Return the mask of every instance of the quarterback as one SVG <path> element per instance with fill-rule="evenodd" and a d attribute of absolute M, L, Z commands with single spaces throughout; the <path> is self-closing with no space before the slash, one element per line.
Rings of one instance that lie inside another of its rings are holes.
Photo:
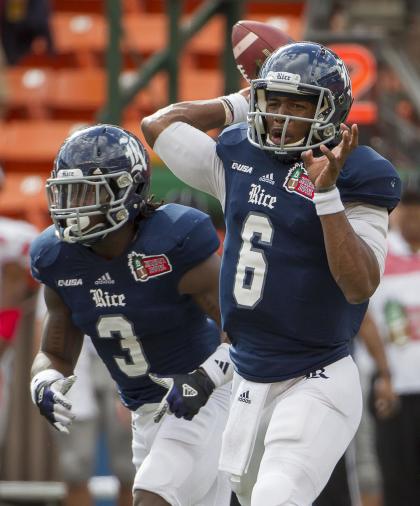
<path fill-rule="evenodd" d="M 343 62 L 328 48 L 308 41 L 280 47 L 266 60 L 256 80 L 251 81 L 248 104 L 246 91 L 214 99 L 174 104 L 142 120 L 142 128 L 148 143 L 180 179 L 218 198 L 224 210 L 226 229 L 221 275 L 221 304 L 223 328 L 231 341 L 231 356 L 235 369 L 230 413 L 223 438 L 220 468 L 231 474 L 231 483 L 243 506 L 309 506 L 325 486 L 335 465 L 353 437 L 360 420 L 362 405 L 358 371 L 350 355 L 350 343 L 364 316 L 369 298 L 377 288 L 384 267 L 389 212 L 398 204 L 400 189 L 400 180 L 392 164 L 368 146 L 358 146 L 358 128 L 344 125 L 352 103 L 350 76 Z M 226 127 L 216 141 L 206 134 L 209 129 Z"/>

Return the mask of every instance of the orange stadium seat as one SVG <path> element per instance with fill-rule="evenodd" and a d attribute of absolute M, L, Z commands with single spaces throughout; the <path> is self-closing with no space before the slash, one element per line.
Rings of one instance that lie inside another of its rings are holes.
<path fill-rule="evenodd" d="M 196 70 L 190 69 L 187 71 L 181 72 L 179 76 L 179 101 L 190 100 L 195 100 L 206 99 L 219 96 L 224 93 L 224 76 L 217 70 Z"/>
<path fill-rule="evenodd" d="M 271 24 L 277 27 L 289 35 L 292 39 L 297 41 L 302 39 L 304 26 L 301 18 L 297 16 L 288 15 L 280 14 L 276 15 L 270 14 L 254 14 L 248 18 L 250 19 L 262 22 Z"/>
<path fill-rule="evenodd" d="M 68 119 L 80 121 L 94 121 L 96 114 L 106 103 L 106 72 L 98 67 L 88 69 L 63 69 L 56 71 L 54 92 L 50 97 L 48 103 L 53 119 Z M 167 103 L 166 76 L 161 73 L 154 77 L 147 86 L 136 95 L 129 109 L 134 110 L 137 115 L 148 115 Z M 122 73 L 120 80 L 121 85 L 129 83 L 133 76 L 132 72 L 127 71 Z"/>
<path fill-rule="evenodd" d="M 54 53 L 50 54 L 46 53 L 44 45 L 40 45 L 34 44 L 31 52 L 24 57 L 21 63 L 24 66 L 38 66 L 55 68 L 89 66 L 97 66 L 101 64 L 101 57 L 106 49 L 107 39 L 107 22 L 104 15 L 96 13 L 86 13 L 85 12 L 53 12 L 50 23 L 54 45 Z"/>
<path fill-rule="evenodd" d="M 61 11 L 59 12 L 68 11 L 74 12 L 93 13 L 103 13 L 105 7 L 104 0 L 51 0 L 52 8 L 54 12 Z"/>
<path fill-rule="evenodd" d="M 105 11 L 105 4 L 104 0 L 51 0 L 52 9 L 56 12 L 70 12 L 91 13 L 98 13 L 103 14 Z M 136 12 L 143 9 L 143 2 L 140 0 L 123 0 L 122 5 L 124 12 Z"/>
<path fill-rule="evenodd" d="M 128 14 L 123 17 L 123 48 L 129 53 L 140 53 L 144 57 L 150 56 L 153 53 L 161 50 L 165 48 L 167 39 L 167 21 L 166 17 L 159 14 L 152 14 L 143 13 L 139 14 Z"/>
<path fill-rule="evenodd" d="M 145 11 L 153 13 L 158 13 L 165 14 L 166 10 L 166 0 L 142 0 L 142 4 Z M 204 2 L 204 0 L 183 0 L 182 4 L 182 8 L 184 13 L 190 13 L 194 11 L 201 6 Z"/>
<path fill-rule="evenodd" d="M 167 105 L 167 78 L 165 73 L 161 72 L 152 78 L 149 84 L 136 95 L 133 101 L 124 112 L 124 117 L 129 118 L 143 116 L 151 114 L 163 106 Z M 130 84 L 135 76 L 135 73 L 130 71 L 126 71 L 122 73 L 120 81 L 122 87 Z"/>
<path fill-rule="evenodd" d="M 98 64 L 98 55 L 102 54 L 106 49 L 107 41 L 107 23 L 105 17 L 99 14 L 81 14 L 77 12 L 66 13 L 55 13 L 52 18 L 52 29 L 57 57 L 63 65 L 72 66 L 70 65 L 89 66 Z"/>
<path fill-rule="evenodd" d="M 56 71 L 55 86 L 54 92 L 49 99 L 49 105 L 54 119 L 67 119 L 81 121 L 90 121 L 94 120 L 96 111 L 104 105 L 106 98 L 106 75 L 104 70 L 97 68 L 92 68 L 88 69 L 63 69 Z"/>
<path fill-rule="evenodd" d="M 192 56 L 194 64 L 198 67 L 205 68 L 220 68 L 220 61 L 224 48 L 225 36 L 224 32 L 225 28 L 224 16 L 218 15 L 212 18 L 191 40 L 186 46 L 186 52 Z"/>
<path fill-rule="evenodd" d="M 0 215 L 12 218 L 25 220 L 33 224 L 40 230 L 51 224 L 51 220 L 48 214 L 47 204 L 45 190 L 45 176 L 34 173 L 12 173 L 7 175 L 0 197 Z"/>
<path fill-rule="evenodd" d="M 0 159 L 4 166 L 6 173 L 19 172 L 33 172 L 39 174 L 46 174 L 50 172 L 56 154 L 60 146 L 67 136 L 83 124 L 72 121 L 63 121 L 41 120 L 23 121 L 15 120 L 0 124 Z"/>
<path fill-rule="evenodd" d="M 254 19 L 252 15 L 261 14 L 270 16 L 285 15 L 289 15 L 299 17 L 303 15 L 305 7 L 305 0 L 298 1 L 294 0 L 290 1 L 284 0 L 280 2 L 271 0 L 266 1 L 262 0 L 255 0 L 253 1 L 249 0 L 243 4 L 245 4 L 244 9 L 244 19 Z"/>
<path fill-rule="evenodd" d="M 48 100 L 54 91 L 53 80 L 53 71 L 49 69 L 11 67 L 6 70 L 6 80 L 9 92 L 7 107 L 7 118 L 17 118 L 21 117 L 40 118 L 45 117 L 47 113 L 46 110 Z"/>
<path fill-rule="evenodd" d="M 52 13 L 51 20 L 52 37 L 54 41 L 55 53 L 51 55 L 45 53 L 45 48 L 33 47 L 34 51 L 23 58 L 24 66 L 47 66 L 56 68 L 69 67 L 103 66 L 108 40 L 108 22 L 105 13 L 101 12 L 59 10 Z M 131 4 L 126 1 L 127 6 L 122 12 L 121 22 L 123 31 L 122 38 L 122 47 L 125 53 L 136 57 L 134 63 L 138 63 L 139 57 L 143 58 L 162 48 L 166 39 L 166 17 L 162 15 L 152 15 L 142 12 L 140 8 L 135 8 L 136 3 Z"/>
<path fill-rule="evenodd" d="M 78 129 L 97 122 L 77 122 L 66 120 L 37 120 L 27 121 L 15 120 L 7 122 L 0 123 L 0 159 L 7 174 L 32 172 L 41 175 L 48 175 L 52 168 L 55 157 L 60 146 L 69 135 Z M 123 122 L 123 126 L 134 133 L 144 141 L 142 134 L 139 127 L 140 117 Z M 149 153 L 154 161 L 158 159 L 149 148 Z"/>

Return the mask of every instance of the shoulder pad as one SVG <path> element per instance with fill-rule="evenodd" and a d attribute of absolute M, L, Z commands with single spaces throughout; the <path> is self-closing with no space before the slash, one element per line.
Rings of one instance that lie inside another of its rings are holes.
<path fill-rule="evenodd" d="M 338 178 L 337 183 L 343 202 L 364 202 L 368 204 L 384 207 L 391 210 L 398 204 L 401 192 L 401 182 L 398 174 L 394 166 L 386 159 L 370 147 L 366 146 L 358 146 L 349 156 Z"/>
<path fill-rule="evenodd" d="M 30 256 L 32 273 L 36 279 L 40 280 L 39 275 L 40 270 L 53 264 L 59 255 L 62 245 L 62 243 L 56 235 L 54 226 L 50 226 L 41 233 L 32 243 L 30 249 Z"/>
<path fill-rule="evenodd" d="M 188 207 L 183 205 L 170 203 L 162 206 L 158 209 L 154 215 L 154 219 L 153 228 L 159 227 L 159 235 L 154 234 L 157 238 L 159 242 L 165 241 L 165 237 L 173 242 L 178 243 L 183 240 L 188 233 L 200 223 L 209 220 L 209 216 L 203 212 L 197 209 Z"/>
<path fill-rule="evenodd" d="M 219 248 L 219 238 L 209 216 L 201 211 L 178 204 L 168 204 L 159 208 L 150 219 L 149 223 L 144 229 L 140 231 L 139 238 L 143 245 L 147 244 L 148 248 L 167 254 L 171 261 L 176 267 L 176 275 L 180 276 L 186 271 L 206 259 Z"/>
<path fill-rule="evenodd" d="M 224 129 L 221 133 L 218 138 L 218 144 L 232 145 L 240 143 L 247 139 L 247 123 L 238 123 L 240 124 L 235 124 L 228 127 Z"/>

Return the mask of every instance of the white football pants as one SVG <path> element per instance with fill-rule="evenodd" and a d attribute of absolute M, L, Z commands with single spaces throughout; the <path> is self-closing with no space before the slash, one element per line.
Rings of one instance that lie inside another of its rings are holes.
<path fill-rule="evenodd" d="M 140 407 L 133 415 L 133 461 L 137 471 L 132 489 L 141 489 L 156 493 L 173 506 L 229 506 L 231 493 L 228 475 L 217 470 L 221 444 L 221 439 L 228 413 L 231 383 L 215 390 L 206 404 L 191 421 L 177 418 L 173 415 L 165 415 L 158 424 L 154 423 L 153 414 L 159 404 L 151 404 Z"/>
<path fill-rule="evenodd" d="M 242 506 L 310 506 L 325 486 L 335 466 L 354 436 L 360 421 L 362 409 L 362 398 L 358 370 L 352 358 L 348 356 L 305 377 L 272 384 L 259 423 L 256 441 L 247 473 L 238 480 L 232 482 L 232 486 L 237 494 Z M 233 385 L 234 399 L 242 378 L 235 374 Z"/>

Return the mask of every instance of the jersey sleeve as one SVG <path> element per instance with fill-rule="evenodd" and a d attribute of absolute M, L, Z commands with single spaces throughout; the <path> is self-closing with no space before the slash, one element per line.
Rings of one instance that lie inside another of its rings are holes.
<path fill-rule="evenodd" d="M 343 169 L 337 182 L 341 197 L 343 202 L 360 202 L 380 207 L 384 207 L 390 211 L 396 207 L 400 199 L 401 189 L 401 181 L 397 172 L 392 164 L 373 150 L 365 146 L 360 146 L 354 155 L 350 157 Z"/>
<path fill-rule="evenodd" d="M 59 252 L 59 246 L 53 234 L 53 227 L 50 227 L 42 233 L 32 242 L 29 253 L 30 257 L 30 265 L 32 277 L 40 283 L 45 284 L 54 288 L 54 283 L 49 279 L 48 272 L 48 267 L 52 265 L 55 261 Z"/>
<path fill-rule="evenodd" d="M 381 276 L 385 268 L 385 262 L 387 251 L 387 234 L 389 222 L 389 216 L 386 208 L 367 205 L 361 205 L 356 203 L 346 204 L 345 212 L 351 226 L 358 236 L 365 241 L 375 254 L 378 264 Z"/>
<path fill-rule="evenodd" d="M 30 250 L 30 264 L 31 274 L 34 279 L 40 283 L 44 282 L 42 278 L 42 271 L 40 267 L 41 249 L 41 243 L 39 239 L 36 239 L 32 244 Z"/>
<path fill-rule="evenodd" d="M 172 172 L 181 180 L 194 188 L 205 192 L 215 197 L 224 205 L 225 193 L 225 182 L 223 165 L 216 152 L 216 143 L 211 137 L 188 124 L 181 122 L 175 122 L 160 133 L 153 147 L 154 150 Z"/>
<path fill-rule="evenodd" d="M 187 214 L 182 217 L 182 220 L 187 223 L 182 227 L 183 231 L 182 235 L 177 238 L 176 245 L 169 254 L 174 267 L 174 271 L 179 279 L 188 271 L 205 260 L 215 252 L 216 252 L 219 246 L 219 238 L 209 216 L 202 212 L 195 209 L 190 209 Z"/>

